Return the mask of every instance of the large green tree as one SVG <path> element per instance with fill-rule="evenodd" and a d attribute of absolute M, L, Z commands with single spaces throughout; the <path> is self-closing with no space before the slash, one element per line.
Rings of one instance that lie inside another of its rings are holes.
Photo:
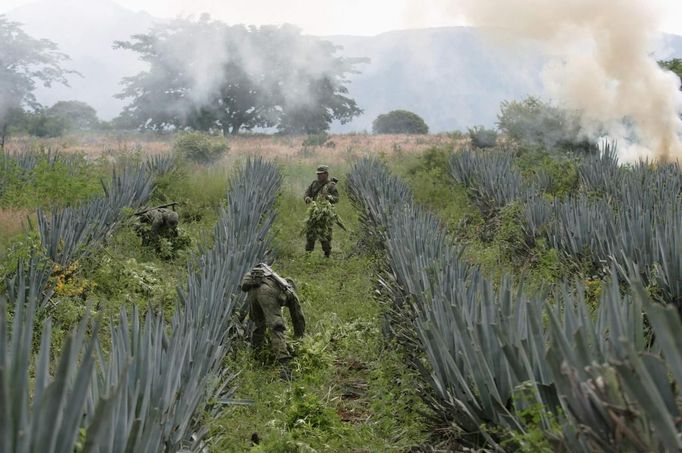
<path fill-rule="evenodd" d="M 15 122 L 24 118 L 24 109 L 37 110 L 40 106 L 36 99 L 34 92 L 39 85 L 48 87 L 55 83 L 68 84 L 66 77 L 71 71 L 66 71 L 61 64 L 69 58 L 58 50 L 57 45 L 49 40 L 33 38 L 23 31 L 19 23 L 8 20 L 4 15 L 0 15 L 0 148 L 3 148 L 9 129 Z"/>
<path fill-rule="evenodd" d="M 51 117 L 62 119 L 66 124 L 67 129 L 83 131 L 92 130 L 98 128 L 100 123 L 95 109 L 87 103 L 80 101 L 70 100 L 72 101 L 59 101 L 47 109 L 44 114 Z"/>
<path fill-rule="evenodd" d="M 171 128 L 179 129 L 220 130 L 226 135 L 259 127 L 277 127 L 282 132 L 314 132 L 327 130 L 332 120 L 347 121 L 362 111 L 348 95 L 346 74 L 353 72 L 358 60 L 335 56 L 337 48 L 328 42 L 301 35 L 300 30 L 291 26 L 266 26 L 260 27 L 228 26 L 205 15 L 196 21 L 182 19 L 153 28 L 149 33 L 133 36 L 130 41 L 116 43 L 116 47 L 137 52 L 149 65 L 149 69 L 135 76 L 124 79 L 124 90 L 118 97 L 132 99 L 123 114 L 140 127 L 161 130 Z"/>

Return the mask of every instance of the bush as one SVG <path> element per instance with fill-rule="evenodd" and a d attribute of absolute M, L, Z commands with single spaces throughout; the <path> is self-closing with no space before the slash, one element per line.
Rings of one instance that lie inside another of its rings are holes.
<path fill-rule="evenodd" d="M 404 110 L 395 110 L 385 114 L 380 115 L 373 121 L 373 133 L 378 134 L 427 134 L 429 130 L 428 126 L 422 118 L 415 113 Z"/>
<path fill-rule="evenodd" d="M 311 147 L 322 146 L 327 145 L 330 140 L 330 136 L 324 131 L 316 134 L 309 134 L 306 139 L 302 142 L 302 146 L 307 147 Z"/>
<path fill-rule="evenodd" d="M 580 131 L 579 119 L 576 113 L 552 105 L 534 97 L 530 97 L 522 101 L 503 101 L 498 116 L 498 128 L 511 139 L 527 146 L 540 146 L 547 148 L 559 147 L 564 150 L 588 152 L 594 150 L 595 146 L 584 138 Z"/>
<path fill-rule="evenodd" d="M 475 126 L 467 131 L 473 145 L 478 148 L 491 148 L 495 146 L 497 142 L 497 131 L 493 129 L 487 129 L 482 126 Z"/>
<path fill-rule="evenodd" d="M 35 137 L 48 138 L 60 137 L 68 130 L 69 124 L 65 118 L 51 115 L 48 110 L 41 110 L 34 113 L 28 113 L 24 118 L 24 123 L 22 128 L 30 135 Z"/>
<path fill-rule="evenodd" d="M 180 135 L 176 140 L 173 147 L 173 152 L 182 158 L 194 162 L 204 164 L 214 162 L 223 156 L 229 148 L 226 139 L 223 137 L 212 136 L 201 132 L 191 132 Z"/>
<path fill-rule="evenodd" d="M 92 130 L 97 129 L 99 125 L 99 121 L 96 110 L 86 103 L 78 101 L 59 101 L 46 110 L 46 114 L 50 117 L 56 119 L 65 123 L 68 130 Z"/>

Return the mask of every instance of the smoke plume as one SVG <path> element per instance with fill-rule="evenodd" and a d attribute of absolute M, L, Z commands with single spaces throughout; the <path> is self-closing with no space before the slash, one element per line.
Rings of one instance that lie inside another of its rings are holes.
<path fill-rule="evenodd" d="M 542 44 L 553 61 L 545 68 L 543 79 L 549 94 L 567 108 L 580 111 L 583 132 L 593 138 L 606 136 L 618 142 L 622 159 L 630 161 L 647 156 L 664 160 L 676 160 L 682 157 L 681 132 L 682 94 L 679 90 L 680 81 L 673 73 L 660 69 L 653 55 L 659 34 L 663 11 L 655 1 L 644 0 L 462 0 L 462 8 L 470 24 L 492 31 L 496 37 L 531 39 Z"/>

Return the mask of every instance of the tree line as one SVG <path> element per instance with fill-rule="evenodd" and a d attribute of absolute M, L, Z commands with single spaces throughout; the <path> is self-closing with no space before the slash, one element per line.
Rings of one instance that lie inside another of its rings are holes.
<path fill-rule="evenodd" d="M 363 111 L 348 94 L 348 76 L 358 72 L 358 66 L 368 60 L 337 56 L 339 48 L 328 41 L 304 35 L 294 26 L 231 26 L 203 15 L 198 19 L 179 19 L 155 26 L 146 33 L 134 35 L 127 41 L 115 41 L 114 48 L 136 53 L 149 66 L 146 70 L 122 80 L 123 90 L 114 96 L 128 101 L 121 115 L 112 121 L 113 127 L 155 130 L 197 130 L 233 134 L 258 128 L 273 128 L 282 133 L 318 133 L 328 130 L 332 121 L 348 122 Z M 72 101 L 46 108 L 38 103 L 34 94 L 38 85 L 68 84 L 67 77 L 75 72 L 66 68 L 69 59 L 52 41 L 33 38 L 23 31 L 20 24 L 0 16 L 0 146 L 11 129 L 20 130 L 37 135 L 55 135 L 67 128 L 94 128 L 99 124 L 89 106 Z"/>
<path fill-rule="evenodd" d="M 122 80 L 122 91 L 114 96 L 127 101 L 122 113 L 110 122 L 100 122 L 93 107 L 79 101 L 61 101 L 50 107 L 42 106 L 34 95 L 37 86 L 68 85 L 68 77 L 77 72 L 67 69 L 69 57 L 58 50 L 57 45 L 49 40 L 33 38 L 23 31 L 20 24 L 0 15 L 0 149 L 10 131 L 45 137 L 58 136 L 70 130 L 117 129 L 134 129 L 159 131 L 196 130 L 228 135 L 260 128 L 270 128 L 286 134 L 318 134 L 328 130 L 333 120 L 344 124 L 363 112 L 348 92 L 349 79 L 367 59 L 342 57 L 337 55 L 339 48 L 328 41 L 304 35 L 294 26 L 231 26 L 204 15 L 197 19 L 178 19 L 155 26 L 146 33 L 134 35 L 127 41 L 115 41 L 114 48 L 136 53 L 149 66 L 146 70 Z M 378 117 L 373 124 L 374 133 L 428 133 L 428 127 L 421 118 L 412 112 L 397 110 Z M 523 126 L 525 116 L 515 110 L 547 111 L 534 99 L 503 103 L 502 109 L 517 127 Z M 682 77 L 682 59 L 658 62 L 662 67 Z M 558 119 L 563 113 L 556 109 L 549 117 Z M 474 130 L 475 137 L 487 132 Z M 523 133 L 534 133 L 527 126 Z"/>

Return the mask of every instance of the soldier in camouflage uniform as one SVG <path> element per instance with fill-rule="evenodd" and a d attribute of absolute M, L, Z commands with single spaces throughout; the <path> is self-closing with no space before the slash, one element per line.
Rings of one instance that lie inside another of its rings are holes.
<path fill-rule="evenodd" d="M 297 294 L 291 280 L 280 277 L 266 264 L 260 263 L 242 277 L 241 290 L 248 293 L 249 316 L 256 326 L 252 334 L 252 345 L 257 352 L 264 344 L 266 328 L 270 331 L 271 344 L 275 357 L 282 367 L 282 378 L 291 379 L 288 363 L 291 358 L 286 344 L 284 332 L 286 328 L 281 308 L 287 306 L 291 315 L 295 338 L 301 337 L 305 331 L 305 321 Z"/>
<path fill-rule="evenodd" d="M 170 238 L 174 238 L 178 236 L 177 228 L 179 219 L 177 212 L 167 208 L 153 208 L 139 213 L 138 217 L 140 224 L 146 224 L 150 225 L 150 230 L 145 233 L 143 228 L 138 228 L 138 232 L 142 237 L 143 241 L 143 245 L 150 245 L 160 237 Z"/>
<path fill-rule="evenodd" d="M 328 207 L 331 212 L 331 205 L 335 204 L 339 201 L 339 196 L 335 178 L 329 179 L 328 166 L 322 165 L 317 168 L 317 179 L 311 183 L 305 192 L 304 197 L 306 204 L 313 202 L 317 204 L 329 203 Z M 333 219 L 329 219 L 325 225 L 316 225 L 315 222 L 309 222 L 306 226 L 306 251 L 313 251 L 316 241 L 320 241 L 325 256 L 329 257 L 331 253 L 332 229 Z M 309 220 L 313 216 L 309 215 Z"/>

